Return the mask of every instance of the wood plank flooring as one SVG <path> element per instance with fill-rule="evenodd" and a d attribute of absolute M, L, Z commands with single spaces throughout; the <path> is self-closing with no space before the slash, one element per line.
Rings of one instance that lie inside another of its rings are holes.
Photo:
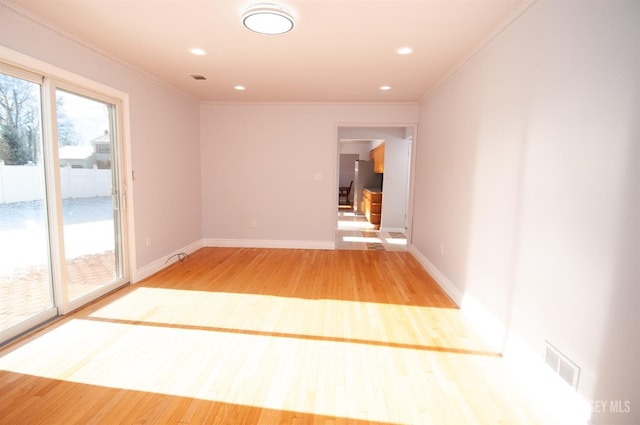
<path fill-rule="evenodd" d="M 220 248 L 205 248 L 142 282 L 127 287 L 0 351 L 0 423 L 5 424 L 506 424 L 551 424 L 556 418 L 529 399 L 525 390 L 512 379 L 498 354 L 488 349 L 460 312 L 408 252 L 284 250 Z"/>

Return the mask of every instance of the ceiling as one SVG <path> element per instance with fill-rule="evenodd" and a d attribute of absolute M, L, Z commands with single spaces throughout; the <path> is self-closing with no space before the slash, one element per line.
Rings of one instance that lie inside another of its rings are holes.
<path fill-rule="evenodd" d="M 277 3 L 289 9 L 296 18 L 296 27 L 288 34 L 273 36 L 259 35 L 243 28 L 240 16 L 249 5 L 266 1 L 199 0 L 9 0 L 13 4 L 38 20 L 94 49 L 167 83 L 203 101 L 304 102 L 412 102 L 418 100 L 531 1 L 529 0 L 286 0 Z M 415 51 L 408 55 L 398 55 L 396 49 L 409 45 Z M 198 46 L 208 53 L 203 56 L 192 55 L 188 50 Z M 207 81 L 195 81 L 189 74 L 201 74 Z M 234 90 L 235 85 L 245 85 L 245 91 Z M 382 85 L 392 86 L 388 91 L 379 90 Z"/>

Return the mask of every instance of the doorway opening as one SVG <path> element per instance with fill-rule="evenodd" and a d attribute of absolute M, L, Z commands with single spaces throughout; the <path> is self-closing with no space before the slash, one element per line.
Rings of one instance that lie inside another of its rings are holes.
<path fill-rule="evenodd" d="M 336 205 L 335 248 L 341 250 L 407 251 L 410 241 L 410 206 L 412 201 L 411 188 L 415 124 L 407 125 L 360 126 L 342 125 L 337 127 L 337 172 L 338 194 Z M 345 198 L 344 187 L 350 187 L 349 195 Z"/>

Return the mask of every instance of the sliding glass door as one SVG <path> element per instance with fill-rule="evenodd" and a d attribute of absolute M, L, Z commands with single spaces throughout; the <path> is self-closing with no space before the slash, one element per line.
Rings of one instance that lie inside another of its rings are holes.
<path fill-rule="evenodd" d="M 67 90 L 57 89 L 56 94 L 59 171 L 62 205 L 64 254 L 68 300 L 72 304 L 99 289 L 123 279 L 120 194 L 117 167 L 117 148 L 116 105 L 104 101 Z"/>
<path fill-rule="evenodd" d="M 91 91 L 0 64 L 0 343 L 60 314 L 64 314 L 128 282 L 126 259 L 126 219 L 123 209 L 119 116 L 121 108 L 118 100 Z"/>
<path fill-rule="evenodd" d="M 15 336 L 23 331 L 55 316 L 57 312 L 54 303 L 49 248 L 49 240 L 45 172 L 42 139 L 41 88 L 42 78 L 23 71 L 0 66 L 0 335 Z"/>

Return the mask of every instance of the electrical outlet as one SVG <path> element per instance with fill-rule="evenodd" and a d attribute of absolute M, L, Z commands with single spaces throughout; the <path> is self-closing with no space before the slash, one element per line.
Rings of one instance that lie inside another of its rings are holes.
<path fill-rule="evenodd" d="M 255 219 L 251 219 L 250 222 L 250 226 L 251 228 L 255 228 L 256 226 L 256 221 Z"/>

